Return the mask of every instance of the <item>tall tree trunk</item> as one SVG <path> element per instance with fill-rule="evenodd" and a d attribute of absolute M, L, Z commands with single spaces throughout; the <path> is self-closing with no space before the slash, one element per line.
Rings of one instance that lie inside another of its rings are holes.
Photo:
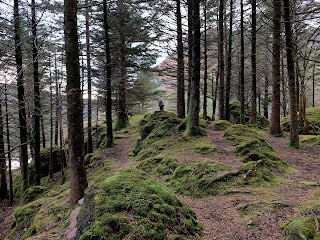
<path fill-rule="evenodd" d="M 8 193 L 6 177 L 6 161 L 4 143 L 4 128 L 3 124 L 2 105 L 2 101 L 0 101 L 0 200 L 1 200 L 8 197 Z"/>
<path fill-rule="evenodd" d="M 192 56 L 192 77 L 191 86 L 190 99 L 188 116 L 186 125 L 186 129 L 185 134 L 188 135 L 197 135 L 200 133 L 199 126 L 200 99 L 200 0 L 193 0 L 192 12 L 193 32 Z"/>
<path fill-rule="evenodd" d="M 280 74 L 281 60 L 280 62 L 281 50 L 281 0 L 273 0 L 273 9 L 274 13 L 273 18 L 273 40 L 272 63 L 272 110 L 270 128 L 270 134 L 277 136 L 283 135 L 282 134 L 280 123 L 280 119 L 281 113 L 280 115 L 281 102 L 280 98 L 281 98 L 280 84 L 281 80 Z"/>
<path fill-rule="evenodd" d="M 188 82 L 187 101 L 187 113 L 189 113 L 190 96 L 191 92 L 192 71 L 192 60 L 193 38 L 193 23 L 192 14 L 193 4 L 193 0 L 187 0 L 188 14 Z"/>
<path fill-rule="evenodd" d="M 213 105 L 212 109 L 213 111 L 212 116 L 212 120 L 215 121 L 216 109 L 217 102 L 218 96 L 216 95 L 218 95 L 219 79 L 219 65 L 218 63 L 218 68 L 216 76 L 216 84 L 214 92 L 212 90 L 213 94 L 213 97 L 212 95 L 213 101 Z M 212 86 L 213 84 L 213 80 L 212 81 Z M 213 75 L 212 78 L 213 79 Z M 213 90 L 213 87 L 212 88 Z"/>
<path fill-rule="evenodd" d="M 125 6 L 125 0 L 118 0 L 117 2 L 118 14 L 118 19 L 119 47 L 118 51 L 119 53 L 119 58 L 118 62 L 119 68 L 119 74 L 118 93 L 118 97 L 117 122 L 115 128 L 116 129 L 118 130 L 123 128 L 127 125 L 128 121 L 128 118 L 126 102 L 126 87 L 127 83 L 126 62 L 126 54 L 125 31 L 125 11 L 126 13 Z"/>
<path fill-rule="evenodd" d="M 24 84 L 22 64 L 22 56 L 21 43 L 22 45 L 20 33 L 21 32 L 20 25 L 19 4 L 19 0 L 14 0 L 14 22 L 15 44 L 15 56 L 17 72 L 18 101 L 19 117 L 19 126 L 20 144 L 21 142 L 20 149 L 20 165 L 22 180 L 22 193 L 27 189 L 29 184 L 28 181 L 28 154 L 27 145 L 28 139 L 26 118 L 25 99 L 24 88 Z"/>
<path fill-rule="evenodd" d="M 59 119 L 59 108 L 58 91 L 58 83 L 59 73 L 57 63 L 57 57 L 55 53 L 55 63 L 54 61 L 55 67 L 55 121 L 54 142 L 55 145 L 58 146 L 59 129 L 59 125 L 58 121 Z"/>
<path fill-rule="evenodd" d="M 53 175 L 53 92 L 52 79 L 51 68 L 51 64 L 50 55 L 49 58 L 49 70 L 50 88 L 50 152 L 49 167 L 49 171 L 48 178 L 51 179 L 52 179 Z"/>
<path fill-rule="evenodd" d="M 40 113 L 41 111 L 40 118 L 41 131 L 42 139 L 42 148 L 46 148 L 46 139 L 44 125 L 43 113 L 43 109 L 41 104 L 41 100 L 40 102 Z"/>
<path fill-rule="evenodd" d="M 41 177 L 40 146 L 41 148 L 40 131 L 40 114 L 41 116 L 40 107 L 40 86 L 38 60 L 38 55 L 37 32 L 37 28 L 35 8 L 35 0 L 31 0 L 32 23 L 32 36 L 33 48 L 32 46 L 33 52 L 33 66 L 34 88 L 34 102 L 33 125 L 33 135 L 34 133 L 33 139 L 34 147 L 33 145 L 34 151 L 34 164 L 35 168 L 34 177 L 34 185 L 40 185 Z"/>
<path fill-rule="evenodd" d="M 88 107 L 87 105 L 88 110 L 87 117 L 88 117 L 87 130 L 87 154 L 92 153 L 93 149 L 92 144 L 92 118 L 91 89 L 91 63 L 90 44 L 90 37 L 89 18 L 89 9 L 90 11 L 89 5 L 89 1 L 87 0 L 85 2 L 86 8 L 86 12 L 85 16 L 86 20 L 86 45 L 87 65 L 87 74 L 88 94 L 88 103 L 87 101 Z"/>
<path fill-rule="evenodd" d="M 105 68 L 106 74 L 105 72 L 106 88 L 106 102 L 105 107 L 106 105 L 106 111 L 107 141 L 106 145 L 107 147 L 111 147 L 113 143 L 113 137 L 112 116 L 112 96 L 111 75 L 111 62 L 110 45 L 109 32 L 108 17 L 107 0 L 103 1 L 104 23 L 104 33 L 105 37 L 104 41 L 105 47 L 105 61 L 106 63 Z"/>
<path fill-rule="evenodd" d="M 284 65 L 284 57 L 283 55 L 285 54 L 282 54 L 281 61 L 281 79 L 282 95 L 282 105 L 281 103 L 283 113 L 283 117 L 286 117 L 287 106 L 286 89 L 285 73 L 284 68 L 285 68 Z"/>
<path fill-rule="evenodd" d="M 99 97 L 97 94 L 97 98 L 96 113 L 96 122 L 95 126 L 96 128 L 95 143 L 95 149 L 97 150 L 99 148 L 99 144 L 100 132 L 98 131 L 99 125 Z"/>
<path fill-rule="evenodd" d="M 256 51 L 257 50 L 256 41 L 256 0 L 251 0 L 252 10 L 252 19 L 251 46 L 251 54 L 252 74 L 252 91 L 251 110 L 251 123 L 255 123 L 257 118 L 257 70 Z"/>
<path fill-rule="evenodd" d="M 7 147 L 8 155 L 7 153 L 8 163 L 8 170 L 9 188 L 9 203 L 10 207 L 12 205 L 14 200 L 13 187 L 12 167 L 11 148 L 10 135 L 9 124 L 9 120 L 8 101 L 8 96 L 7 85 L 5 82 L 5 103 L 6 121 L 6 133 Z"/>
<path fill-rule="evenodd" d="M 84 156 L 83 121 L 82 95 L 80 83 L 79 51 L 77 29 L 77 0 L 64 0 L 64 20 L 65 47 L 66 59 L 67 81 L 67 101 L 68 111 L 67 115 L 68 119 L 68 141 L 69 151 L 70 173 L 70 202 L 72 205 L 76 204 L 78 200 L 84 197 L 84 191 L 87 186 L 87 182 L 86 173 L 84 165 Z"/>
<path fill-rule="evenodd" d="M 290 11 L 289 0 L 285 0 L 283 1 L 284 5 L 284 18 L 285 24 L 286 46 L 287 58 L 288 80 L 289 86 L 290 108 L 290 147 L 299 148 L 299 135 L 298 131 L 299 125 L 298 127 L 297 108 L 296 102 L 295 81 L 295 71 L 294 67 L 293 46 L 293 40 L 292 35 L 291 24 Z"/>
<path fill-rule="evenodd" d="M 245 123 L 245 107 L 244 84 L 245 84 L 244 81 L 244 17 L 243 0 L 241 0 L 240 5 L 240 13 L 241 17 L 240 24 L 240 29 L 241 33 L 240 38 L 240 43 L 241 47 L 240 48 L 240 85 L 240 105 L 241 103 L 240 110 L 240 123 L 243 124 Z"/>
<path fill-rule="evenodd" d="M 204 76 L 203 99 L 203 119 L 207 120 L 208 116 L 207 115 L 207 104 L 208 78 L 208 65 L 207 46 L 207 0 L 204 0 L 204 40 Z"/>
<path fill-rule="evenodd" d="M 312 106 L 314 109 L 315 105 L 315 70 L 316 64 L 314 64 L 313 67 L 312 82 Z"/>
<path fill-rule="evenodd" d="M 229 30 L 228 47 L 227 66 L 226 86 L 226 95 L 225 106 L 226 120 L 230 121 L 230 97 L 231 85 L 232 65 L 232 51 L 233 31 L 233 0 L 230 0 L 230 7 L 229 26 Z"/>
<path fill-rule="evenodd" d="M 61 156 L 63 156 L 61 162 L 60 166 L 61 168 L 61 183 L 63 184 L 65 181 L 65 176 L 64 171 L 65 161 L 64 155 L 65 157 L 64 144 L 63 130 L 62 113 L 62 101 L 61 92 L 61 88 L 62 80 L 59 84 L 58 89 L 59 111 L 59 129 L 60 149 L 59 148 Z M 63 77 L 62 78 L 63 80 Z"/>
<path fill-rule="evenodd" d="M 181 18 L 180 0 L 176 0 L 176 11 L 177 31 L 177 117 L 182 118 L 186 117 L 185 116 L 185 95 L 184 76 L 184 71 L 183 40 L 183 36 Z"/>
<path fill-rule="evenodd" d="M 219 90 L 219 119 L 223 120 L 224 118 L 225 120 L 225 89 L 224 70 L 225 66 L 224 61 L 224 0 L 220 0 L 219 5 L 219 47 L 218 51 L 219 57 L 219 64 L 220 68 L 219 73 L 220 80 L 219 81 L 220 85 Z"/>

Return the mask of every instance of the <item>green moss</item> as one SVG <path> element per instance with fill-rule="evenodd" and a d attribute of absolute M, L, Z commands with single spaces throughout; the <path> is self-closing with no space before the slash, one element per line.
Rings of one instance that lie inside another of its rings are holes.
<path fill-rule="evenodd" d="M 85 159 L 85 165 L 90 167 L 94 166 L 97 162 L 101 160 L 102 156 L 102 152 L 98 150 L 97 150 L 92 153 L 86 155 L 84 161 Z"/>
<path fill-rule="evenodd" d="M 199 153 L 203 155 L 208 155 L 213 154 L 216 150 L 216 146 L 212 143 L 208 143 L 200 141 L 198 142 L 194 145 L 195 152 Z"/>
<path fill-rule="evenodd" d="M 286 240 L 303 240 L 320 239 L 320 234 L 316 232 L 316 225 L 314 217 L 310 216 L 306 217 L 304 217 L 293 219 L 293 220 L 286 223 L 282 226 L 282 231 L 283 239 Z"/>
<path fill-rule="evenodd" d="M 320 109 L 319 107 L 317 108 L 307 108 L 306 111 L 306 117 L 308 121 L 309 134 L 312 135 L 319 135 L 320 133 Z M 290 130 L 290 116 L 288 116 L 286 117 L 281 119 L 281 126 L 283 130 L 289 132 Z M 299 125 L 299 134 L 302 134 L 303 132 L 303 122 L 300 122 Z"/>
<path fill-rule="evenodd" d="M 316 186 L 316 187 L 320 186 L 320 183 L 319 182 L 315 182 L 303 181 L 299 181 L 298 183 L 305 186 Z"/>
<path fill-rule="evenodd" d="M 170 239 L 171 236 L 178 235 L 186 239 L 194 239 L 200 237 L 201 227 L 197 221 L 195 214 L 180 201 L 175 196 L 169 189 L 157 182 L 141 171 L 134 169 L 129 169 L 120 172 L 105 180 L 103 190 L 95 195 L 95 200 L 96 212 L 95 217 L 95 221 L 91 227 L 82 235 L 81 239 L 91 239 L 93 238 L 106 239 Z"/>
<path fill-rule="evenodd" d="M 213 125 L 213 129 L 217 131 L 225 130 L 229 127 L 232 126 L 232 123 L 228 122 L 230 121 L 224 120 L 218 120 L 214 122 Z"/>
<path fill-rule="evenodd" d="M 42 194 L 47 191 L 47 187 L 41 186 L 34 186 L 29 188 L 27 188 L 22 197 L 22 202 L 25 204 L 35 200 L 38 197 Z"/>

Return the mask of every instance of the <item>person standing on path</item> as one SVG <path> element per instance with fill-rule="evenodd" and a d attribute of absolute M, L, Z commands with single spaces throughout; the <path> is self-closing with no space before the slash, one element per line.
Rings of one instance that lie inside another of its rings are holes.
<path fill-rule="evenodd" d="M 160 99 L 159 104 L 160 111 L 163 111 L 164 109 L 164 104 L 162 100 L 161 101 Z"/>

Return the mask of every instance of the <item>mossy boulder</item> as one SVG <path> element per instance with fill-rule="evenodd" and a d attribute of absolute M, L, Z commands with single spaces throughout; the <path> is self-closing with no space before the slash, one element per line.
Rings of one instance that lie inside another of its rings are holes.
<path fill-rule="evenodd" d="M 103 189 L 94 196 L 95 208 L 95 221 L 90 227 L 79 239 L 88 239 L 152 239 L 156 240 L 171 239 L 200 239 L 202 227 L 197 220 L 195 213 L 181 202 L 172 191 L 152 178 L 142 171 L 135 169 L 127 169 L 116 174 L 109 178 L 105 179 Z"/>
<path fill-rule="evenodd" d="M 47 191 L 47 187 L 43 186 L 33 186 L 29 188 L 27 188 L 22 197 L 22 202 L 25 204 L 35 200 L 37 198 L 42 194 Z"/>
<path fill-rule="evenodd" d="M 319 240 L 320 238 L 320 234 L 317 230 L 316 222 L 315 221 L 315 217 L 309 216 L 305 217 L 302 217 L 294 219 L 292 221 L 285 223 L 282 227 L 282 231 L 283 239 L 286 240 Z"/>
<path fill-rule="evenodd" d="M 320 107 L 316 108 L 307 108 L 306 111 L 306 117 L 308 121 L 308 125 L 309 135 L 320 135 Z M 281 127 L 283 131 L 285 131 L 289 132 L 290 130 L 290 116 L 288 116 L 281 119 Z M 303 130 L 304 124 L 305 123 L 301 122 L 299 124 L 299 134 L 303 134 Z"/>
<path fill-rule="evenodd" d="M 224 120 L 218 120 L 214 122 L 213 125 L 213 129 L 217 131 L 220 131 L 225 130 L 229 127 L 232 126 L 232 123 L 228 122 L 230 121 Z"/>
<path fill-rule="evenodd" d="M 59 172 L 61 169 L 61 164 L 66 164 L 65 161 L 65 157 L 64 150 L 59 148 L 60 147 L 53 147 L 52 150 L 53 172 Z M 44 148 L 40 151 L 41 171 L 41 178 L 44 177 L 48 176 L 49 172 L 50 152 L 50 148 Z M 34 177 L 34 162 L 29 163 L 29 181 L 33 183 Z"/>
<path fill-rule="evenodd" d="M 230 103 L 230 122 L 234 124 L 239 124 L 240 122 L 240 120 L 241 106 L 239 101 L 234 101 Z M 269 120 L 263 116 L 257 113 L 257 116 L 256 123 L 253 125 L 258 128 L 263 129 L 267 128 L 269 125 Z M 250 123 L 250 113 L 251 115 L 250 108 L 246 105 L 245 104 L 244 119 L 244 123 L 246 124 Z"/>

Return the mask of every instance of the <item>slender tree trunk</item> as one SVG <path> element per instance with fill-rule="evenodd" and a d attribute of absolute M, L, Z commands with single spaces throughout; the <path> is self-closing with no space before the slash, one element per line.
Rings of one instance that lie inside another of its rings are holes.
<path fill-rule="evenodd" d="M 33 66 L 34 88 L 34 102 L 33 125 L 33 135 L 34 133 L 33 139 L 34 147 L 33 145 L 34 153 L 34 163 L 35 167 L 34 182 L 35 185 L 40 185 L 41 177 L 40 146 L 41 148 L 40 131 L 40 114 L 41 116 L 40 107 L 40 86 L 38 60 L 38 55 L 37 32 L 37 28 L 35 8 L 35 0 L 31 0 L 32 23 L 32 36 L 33 48 L 32 46 L 33 52 Z"/>
<path fill-rule="evenodd" d="M 214 122 L 216 113 L 216 108 L 218 96 L 219 79 L 219 65 L 218 63 L 218 68 L 216 76 L 216 83 L 215 90 L 213 94 L 213 110 L 212 119 Z"/>
<path fill-rule="evenodd" d="M 184 71 L 183 40 L 182 26 L 181 19 L 181 13 L 180 0 L 176 0 L 176 5 L 177 3 L 176 10 L 177 31 L 177 117 L 182 118 L 186 117 L 185 116 L 185 95 L 184 76 Z"/>
<path fill-rule="evenodd" d="M 240 105 L 241 103 L 240 110 L 240 123 L 243 124 L 245 123 L 245 106 L 244 83 L 245 85 L 244 80 L 244 17 L 243 0 L 241 0 L 240 5 L 241 5 L 240 10 L 241 19 L 240 22 L 240 29 L 241 33 L 240 40 L 241 41 L 240 46 L 241 44 L 240 51 L 240 95 Z"/>
<path fill-rule="evenodd" d="M 41 132 L 42 140 L 42 148 L 46 148 L 46 139 L 44 126 L 43 111 L 42 105 L 41 104 L 41 100 L 40 102 L 40 114 L 41 112 L 40 117 Z"/>
<path fill-rule="evenodd" d="M 49 57 L 49 70 L 50 88 L 50 151 L 49 168 L 49 173 L 48 178 L 51 179 L 52 179 L 53 175 L 53 90 L 52 81 L 51 66 L 50 55 Z"/>
<path fill-rule="evenodd" d="M 203 100 L 203 119 L 207 120 L 208 116 L 207 115 L 207 104 L 208 78 L 208 65 L 207 46 L 207 0 L 204 0 L 204 82 L 203 95 L 204 93 Z"/>
<path fill-rule="evenodd" d="M 190 96 L 191 92 L 192 71 L 192 59 L 193 39 L 193 25 L 192 14 L 193 0 L 187 0 L 188 12 L 188 83 L 187 102 L 187 113 L 189 113 Z"/>
<path fill-rule="evenodd" d="M 280 115 L 281 117 L 280 110 L 281 105 L 280 94 L 280 84 L 281 80 L 280 73 L 281 60 L 280 62 L 281 50 L 281 0 L 273 0 L 273 7 L 274 11 L 273 20 L 273 40 L 272 63 L 272 110 L 270 128 L 270 134 L 277 136 L 283 135 L 280 124 Z"/>
<path fill-rule="evenodd" d="M 6 175 L 6 161 L 4 143 L 4 128 L 3 124 L 2 105 L 2 101 L 0 101 L 0 200 L 5 199 L 3 198 L 8 198 L 8 193 Z"/>
<path fill-rule="evenodd" d="M 292 35 L 291 24 L 290 11 L 289 0 L 285 0 L 283 1 L 284 5 L 284 18 L 285 24 L 286 46 L 287 58 L 288 80 L 289 86 L 290 108 L 290 147 L 299 148 L 299 135 L 298 131 L 299 125 L 298 127 L 297 108 L 296 102 L 295 83 L 295 71 L 294 67 L 293 46 L 293 40 Z"/>
<path fill-rule="evenodd" d="M 268 106 L 269 104 L 269 74 L 266 70 L 265 76 L 264 93 L 264 101 L 263 105 L 264 111 L 264 118 L 265 116 L 268 120 L 269 116 Z"/>
<path fill-rule="evenodd" d="M 54 142 L 55 145 L 58 146 L 59 128 L 58 117 L 59 119 L 59 108 L 58 91 L 58 83 L 59 73 L 57 65 L 57 58 L 55 53 L 55 63 L 54 61 L 55 67 L 55 101 L 55 121 Z"/>
<path fill-rule="evenodd" d="M 7 153 L 8 163 L 8 170 L 9 188 L 9 203 L 10 207 L 12 205 L 14 200 L 13 187 L 12 167 L 11 148 L 10 135 L 9 124 L 9 120 L 8 101 L 8 96 L 7 85 L 5 82 L 5 103 L 6 121 L 6 132 L 7 136 L 6 137 L 7 143 L 7 147 L 8 155 Z"/>
<path fill-rule="evenodd" d="M 284 68 L 284 56 L 282 56 L 281 59 L 281 73 L 282 71 L 281 78 L 282 95 L 282 102 L 281 106 L 282 104 L 283 117 L 286 117 L 287 106 L 286 91 L 285 73 Z"/>
<path fill-rule="evenodd" d="M 125 6 L 125 0 L 119 0 L 117 1 L 118 13 L 118 18 L 119 48 L 119 58 L 118 63 L 119 67 L 119 71 L 118 96 L 118 115 L 117 122 L 115 128 L 116 129 L 118 130 L 123 128 L 127 125 L 128 121 L 128 118 L 126 102 L 126 87 L 127 83 L 126 62 L 126 54 L 125 31 L 125 11 L 126 13 Z"/>
<path fill-rule="evenodd" d="M 314 109 L 315 105 L 315 69 L 316 65 L 314 63 L 313 68 L 312 83 L 312 106 Z"/>
<path fill-rule="evenodd" d="M 66 59 L 67 81 L 68 127 L 68 138 L 70 170 L 70 202 L 72 205 L 76 204 L 78 200 L 84 197 L 84 191 L 87 186 L 87 182 L 86 173 L 84 165 L 84 158 L 83 119 L 83 111 L 81 97 L 82 94 L 80 86 L 80 77 L 79 54 L 78 38 L 77 31 L 77 0 L 64 0 L 64 20 L 65 47 Z"/>
<path fill-rule="evenodd" d="M 192 77 L 191 86 L 190 99 L 188 116 L 186 125 L 186 129 L 185 134 L 188 135 L 199 135 L 199 123 L 200 101 L 200 53 L 201 55 L 200 48 L 200 0 L 194 0 L 192 8 L 193 35 L 192 54 Z"/>
<path fill-rule="evenodd" d="M 257 48 L 256 43 L 256 0 L 251 0 L 252 10 L 252 19 L 251 46 L 251 54 L 252 74 L 252 91 L 251 110 L 251 123 L 255 123 L 257 118 L 257 69 L 256 52 Z"/>
<path fill-rule="evenodd" d="M 90 44 L 90 40 L 89 11 L 90 10 L 89 6 L 89 2 L 90 1 L 86 0 L 85 4 L 86 6 L 86 45 L 87 65 L 87 74 L 88 94 L 88 107 L 87 105 L 88 111 L 88 115 L 87 138 L 87 153 L 92 153 L 93 149 L 92 144 L 92 118 L 91 89 L 91 63 Z"/>
<path fill-rule="evenodd" d="M 96 131 L 95 146 L 96 151 L 99 147 L 99 143 L 100 133 L 98 130 L 99 126 L 99 98 L 97 95 L 97 99 L 96 114 L 96 125 L 95 123 Z"/>
<path fill-rule="evenodd" d="M 219 56 L 219 64 L 220 68 L 219 73 L 220 80 L 219 81 L 220 85 L 219 90 L 219 119 L 221 119 L 221 120 L 225 119 L 225 89 L 224 70 L 225 66 L 224 61 L 224 14 L 224 0 L 220 0 L 219 5 L 219 48 L 218 52 Z"/>
<path fill-rule="evenodd" d="M 22 64 L 21 36 L 20 35 L 21 30 L 20 27 L 19 2 L 19 0 L 14 0 L 14 22 L 15 44 L 15 56 L 17 71 L 17 76 L 18 98 L 19 120 L 20 142 L 21 143 L 20 150 L 20 165 L 22 180 L 22 193 L 27 189 L 29 184 L 28 181 L 28 154 L 27 145 L 28 139 L 26 117 L 25 101 L 24 90 L 24 84 Z"/>
<path fill-rule="evenodd" d="M 105 73 L 106 79 L 106 107 L 106 111 L 107 141 L 106 145 L 107 147 L 111 147 L 113 143 L 113 137 L 112 116 L 112 96 L 111 75 L 111 62 L 110 45 L 109 34 L 108 15 L 107 4 L 107 0 L 103 1 L 104 23 L 104 31 L 105 37 L 104 41 L 105 45 L 105 60 L 106 64 L 105 67 L 106 75 Z"/>
<path fill-rule="evenodd" d="M 230 0 L 230 7 L 229 26 L 229 32 L 228 47 L 227 66 L 226 86 L 226 98 L 225 102 L 226 110 L 225 109 L 226 115 L 226 120 L 230 121 L 230 97 L 231 85 L 232 65 L 232 51 L 233 31 L 233 0 Z"/>
<path fill-rule="evenodd" d="M 60 137 L 59 136 L 60 142 L 60 153 L 62 157 L 61 164 L 60 163 L 61 171 L 61 182 L 62 184 L 65 182 L 64 165 L 65 167 L 64 155 L 65 157 L 64 150 L 64 143 L 63 130 L 62 113 L 62 103 L 61 90 L 61 86 L 62 82 L 60 82 L 58 87 L 58 91 L 59 109 L 59 129 L 60 129 L 59 133 Z"/>

